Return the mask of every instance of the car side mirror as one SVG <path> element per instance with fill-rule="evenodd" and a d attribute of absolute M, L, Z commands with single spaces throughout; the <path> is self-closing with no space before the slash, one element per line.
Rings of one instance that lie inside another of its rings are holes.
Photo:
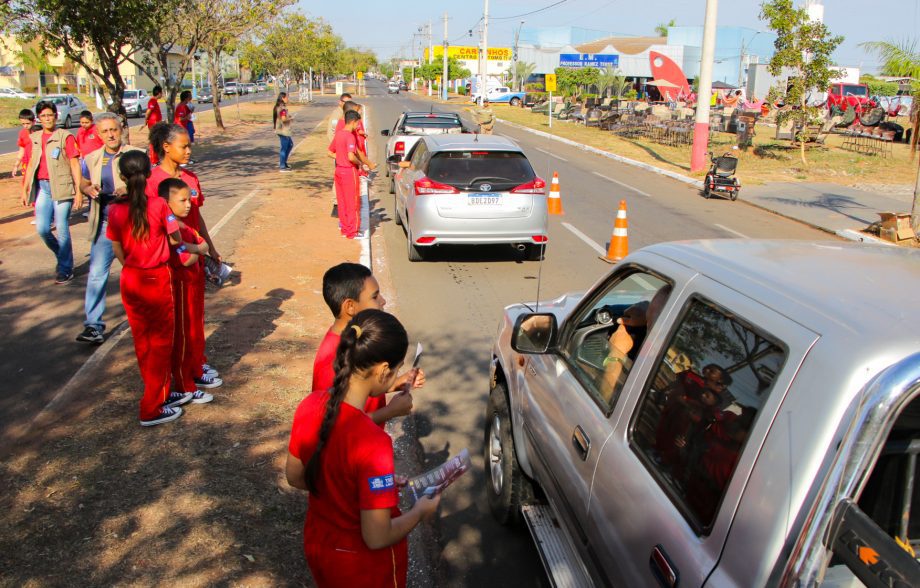
<path fill-rule="evenodd" d="M 549 353 L 555 350 L 558 329 L 555 315 L 551 313 L 533 313 L 522 315 L 517 318 L 512 335 L 511 344 L 512 349 L 520 353 L 539 354 Z"/>
<path fill-rule="evenodd" d="M 409 168 L 411 164 L 411 162 L 407 161 L 400 161 L 398 164 L 399 167 L 405 169 L 405 168 Z"/>
<path fill-rule="evenodd" d="M 380 133 L 381 135 L 386 137 L 390 135 L 390 130 L 388 129 L 383 129 L 385 130 L 381 130 Z"/>

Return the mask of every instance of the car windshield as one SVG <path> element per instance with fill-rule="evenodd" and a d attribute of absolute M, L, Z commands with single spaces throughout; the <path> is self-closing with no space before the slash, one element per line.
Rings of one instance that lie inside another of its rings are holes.
<path fill-rule="evenodd" d="M 137 91 L 128 90 L 123 93 L 124 99 L 136 99 L 138 94 Z"/>
<path fill-rule="evenodd" d="M 842 88 L 844 96 L 852 95 L 853 96 L 859 96 L 863 97 L 868 96 L 868 91 L 867 87 L 860 85 L 844 85 Z"/>
<path fill-rule="evenodd" d="M 534 180 L 536 176 L 531 165 L 522 152 L 513 151 L 450 151 L 437 153 L 431 158 L 426 175 L 432 180 L 449 185 L 459 189 L 471 189 L 473 184 L 487 183 L 492 186 L 491 190 L 504 191 Z"/>

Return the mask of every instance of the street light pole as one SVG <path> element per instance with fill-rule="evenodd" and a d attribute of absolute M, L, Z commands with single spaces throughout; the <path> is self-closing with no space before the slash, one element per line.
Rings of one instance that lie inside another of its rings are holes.
<path fill-rule="evenodd" d="M 444 28 L 442 66 L 442 73 L 440 89 L 443 101 L 448 101 L 448 86 L 449 78 L 448 49 L 449 45 L 448 36 L 448 13 L 446 11 L 443 16 Z"/>
<path fill-rule="evenodd" d="M 523 24 L 526 22 L 522 20 L 518 29 L 516 32 L 514 46 L 514 50 L 512 66 L 512 74 L 516 82 L 517 74 L 517 66 L 519 59 L 518 53 L 519 49 L 519 38 Z M 519 91 L 523 90 L 523 79 L 521 85 L 517 87 L 518 92 Z"/>
<path fill-rule="evenodd" d="M 710 97 L 712 90 L 712 75 L 716 34 L 718 0 L 707 0 L 704 23 L 702 51 L 700 69 L 693 143 L 691 154 L 691 172 L 701 171 L 705 169 L 708 150 L 710 106 Z"/>
<path fill-rule="evenodd" d="M 481 71 L 483 85 L 481 91 L 481 92 L 484 97 L 487 90 L 488 81 L 487 83 L 488 67 L 488 18 L 489 0 L 484 0 L 484 17 L 482 42 L 483 46 L 482 50 L 483 54 L 484 72 Z"/>

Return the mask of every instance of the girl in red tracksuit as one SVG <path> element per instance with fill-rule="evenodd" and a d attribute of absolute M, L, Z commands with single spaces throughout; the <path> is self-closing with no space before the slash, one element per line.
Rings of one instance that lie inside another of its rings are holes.
<path fill-rule="evenodd" d="M 167 264 L 170 252 L 168 245 L 181 243 L 178 223 L 165 202 L 161 198 L 147 199 L 145 192 L 147 180 L 150 174 L 150 163 L 146 153 L 135 151 L 124 154 L 119 161 L 119 171 L 127 186 L 127 195 L 109 206 L 107 236 L 112 242 L 114 253 L 123 266 L 120 281 L 121 296 L 133 337 L 137 359 L 144 384 L 144 392 L 140 406 L 140 425 L 151 426 L 175 420 L 181 416 L 183 410 L 179 406 L 190 401 L 192 394 L 169 393 L 174 324 L 174 317 L 170 270 Z"/>
<path fill-rule="evenodd" d="M 189 187 L 191 195 L 191 209 L 183 223 L 196 232 L 203 238 L 209 249 L 208 255 L 217 262 L 221 262 L 221 256 L 217 251 L 210 236 L 200 209 L 204 204 L 204 198 L 198 178 L 195 174 L 182 167 L 190 161 L 191 153 L 190 140 L 187 130 L 180 125 L 163 122 L 154 126 L 150 133 L 151 146 L 159 157 L 159 165 L 153 169 L 147 184 L 147 195 L 149 199 L 155 199 L 159 196 L 158 187 L 165 179 L 172 178 L 183 180 Z M 188 283 L 197 319 L 189 325 L 192 353 L 198 357 L 194 375 L 195 384 L 199 388 L 216 388 L 223 384 L 218 372 L 208 365 L 205 352 L 204 311 L 205 290 L 204 273 L 202 268 L 199 279 Z"/>
<path fill-rule="evenodd" d="M 344 329 L 336 355 L 334 386 L 327 392 L 318 389 L 303 400 L 295 413 L 286 465 L 287 479 L 292 486 L 310 491 L 309 504 L 304 527 L 304 550 L 309 567 L 319 588 L 401 588 L 405 586 L 408 563 L 406 536 L 419 522 L 433 516 L 439 503 L 439 496 L 422 498 L 404 515 L 397 509 L 399 480 L 395 477 L 392 441 L 363 411 L 367 398 L 384 394 L 393 384 L 408 347 L 406 331 L 394 316 L 375 309 L 368 309 L 357 314 Z"/>
<path fill-rule="evenodd" d="M 197 388 L 195 381 L 195 371 L 201 369 L 200 354 L 195 350 L 193 331 L 203 324 L 203 317 L 197 313 L 197 284 L 203 280 L 199 256 L 207 254 L 208 246 L 194 229 L 182 224 L 188 217 L 192 206 L 190 188 L 184 181 L 169 177 L 159 184 L 158 194 L 168 205 L 171 211 L 180 220 L 180 232 L 183 243 L 173 248 L 169 260 L 172 277 L 172 288 L 175 305 L 175 329 L 172 364 L 173 390 L 185 393 L 192 393 L 192 403 L 199 404 L 211 402 L 214 396 Z"/>

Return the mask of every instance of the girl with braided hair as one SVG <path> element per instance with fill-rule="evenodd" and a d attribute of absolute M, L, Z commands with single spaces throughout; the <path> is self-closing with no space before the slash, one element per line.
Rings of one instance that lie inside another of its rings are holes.
<path fill-rule="evenodd" d="M 295 414 L 286 465 L 287 480 L 293 486 L 310 492 L 309 506 L 304 527 L 304 552 L 318 588 L 359 586 L 363 588 L 382 587 L 401 588 L 405 586 L 408 562 L 406 536 L 420 522 L 433 516 L 439 504 L 439 496 L 422 498 L 404 515 L 398 508 L 398 481 L 395 475 L 392 441 L 363 411 L 368 398 L 384 394 L 391 388 L 409 346 L 406 331 L 396 318 L 380 310 L 368 309 L 357 314 L 344 329 L 336 354 L 334 383 L 330 391 L 316 390 L 302 401 Z"/>

